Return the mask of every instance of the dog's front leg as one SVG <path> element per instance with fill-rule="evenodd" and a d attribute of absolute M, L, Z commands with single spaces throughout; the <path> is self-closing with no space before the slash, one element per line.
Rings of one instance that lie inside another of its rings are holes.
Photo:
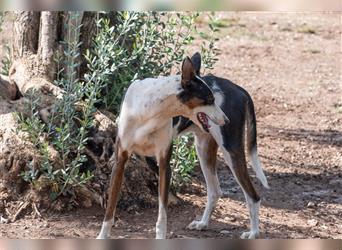
<path fill-rule="evenodd" d="M 169 164 L 171 156 L 172 150 L 172 145 L 170 145 L 170 146 L 166 153 L 162 154 L 161 156 L 157 157 L 158 161 L 159 169 L 159 204 L 158 219 L 156 225 L 156 239 L 164 239 L 166 238 L 167 230 L 167 210 L 168 198 L 169 188 L 171 176 L 171 169 Z"/>

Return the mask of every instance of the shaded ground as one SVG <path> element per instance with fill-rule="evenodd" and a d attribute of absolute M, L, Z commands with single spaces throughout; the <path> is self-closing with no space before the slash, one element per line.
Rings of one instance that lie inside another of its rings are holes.
<path fill-rule="evenodd" d="M 259 152 L 271 189 L 265 190 L 254 180 L 263 197 L 260 215 L 260 227 L 264 238 L 342 238 L 342 101 L 341 78 L 341 21 L 339 14 L 305 14 L 221 13 L 224 23 L 218 44 L 222 52 L 212 73 L 228 78 L 247 89 L 255 101 L 258 123 Z M 183 200 L 182 204 L 169 208 L 169 237 L 190 238 L 237 238 L 249 225 L 249 218 L 242 193 L 228 170 L 221 161 L 219 171 L 224 196 L 219 202 L 208 230 L 195 232 L 184 229 L 191 221 L 202 214 L 206 200 L 203 178 L 200 172 L 196 172 L 192 187 L 180 196 Z M 99 231 L 104 212 L 99 206 L 88 209 L 79 210 L 66 214 L 55 214 L 43 213 L 43 218 L 37 219 L 27 216 L 11 224 L 0 224 L 0 237 L 19 238 L 94 238 Z M 156 208 L 140 210 L 134 212 L 118 211 L 118 219 L 112 233 L 115 238 L 153 238 L 157 212 Z M 229 231 L 226 235 L 219 234 L 223 230 Z"/>

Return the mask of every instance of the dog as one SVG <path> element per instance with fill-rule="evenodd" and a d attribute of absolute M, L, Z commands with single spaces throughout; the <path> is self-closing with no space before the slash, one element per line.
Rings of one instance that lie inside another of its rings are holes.
<path fill-rule="evenodd" d="M 154 164 L 159 166 L 159 204 L 158 217 L 156 225 L 156 239 L 165 239 L 167 231 L 167 207 L 170 179 L 171 175 L 170 162 L 172 151 L 172 139 L 184 133 L 190 132 L 195 135 L 196 149 L 205 178 L 207 187 L 207 204 L 201 220 L 191 222 L 187 228 L 201 230 L 208 226 L 211 214 L 219 198 L 222 194 L 217 176 L 216 167 L 217 150 L 220 148 L 228 165 L 242 189 L 246 199 L 249 210 L 251 223 L 249 232 L 243 233 L 241 237 L 253 239 L 259 235 L 259 214 L 260 198 L 253 186 L 248 174 L 244 150 L 245 125 L 247 125 L 247 150 L 252 162 L 256 175 L 265 187 L 268 187 L 267 180 L 262 170 L 257 151 L 257 144 L 256 119 L 252 99 L 246 91 L 228 80 L 211 75 L 200 77 L 201 59 L 200 53 L 195 53 L 192 58 L 186 57 L 182 64 L 180 75 L 157 78 L 150 78 L 133 82 L 128 88 L 122 104 L 118 125 L 118 132 L 116 140 L 115 163 L 112 170 L 107 207 L 101 230 L 97 238 L 101 239 L 108 238 L 113 224 L 113 220 L 124 171 L 124 167 L 129 157 L 133 153 L 146 157 L 148 164 L 155 168 Z"/>

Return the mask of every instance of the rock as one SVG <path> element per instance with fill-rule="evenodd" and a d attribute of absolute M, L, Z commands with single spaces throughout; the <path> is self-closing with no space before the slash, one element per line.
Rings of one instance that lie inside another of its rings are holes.
<path fill-rule="evenodd" d="M 118 239 L 125 239 L 129 238 L 129 235 L 125 235 L 121 236 L 118 236 Z"/>
<path fill-rule="evenodd" d="M 315 203 L 310 201 L 307 205 L 308 208 L 313 208 L 317 205 Z"/>
<path fill-rule="evenodd" d="M 227 230 L 223 230 L 219 232 L 221 233 L 219 234 L 228 235 L 231 233 L 231 232 Z"/>
<path fill-rule="evenodd" d="M 311 219 L 307 221 L 307 222 L 310 227 L 314 227 L 318 225 L 318 221 L 315 219 Z"/>
<path fill-rule="evenodd" d="M 0 216 L 0 224 L 4 224 L 8 223 L 8 219 L 3 218 L 5 217 Z"/>

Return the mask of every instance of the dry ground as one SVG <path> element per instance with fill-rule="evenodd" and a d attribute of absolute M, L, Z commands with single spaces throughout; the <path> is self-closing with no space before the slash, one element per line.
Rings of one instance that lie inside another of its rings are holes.
<path fill-rule="evenodd" d="M 341 78 L 341 17 L 339 13 L 326 14 L 320 13 L 277 13 L 219 13 L 222 17 L 226 27 L 222 28 L 218 45 L 222 53 L 212 73 L 225 77 L 242 86 L 249 91 L 255 102 L 258 124 L 259 152 L 271 189 L 266 190 L 253 178 L 262 196 L 262 204 L 260 215 L 261 236 L 265 238 L 342 238 L 342 101 Z M 185 229 L 188 223 L 202 214 L 206 201 L 204 184 L 202 174 L 197 171 L 192 188 L 181 194 L 182 204 L 171 207 L 169 211 L 168 238 L 237 238 L 249 225 L 248 215 L 243 196 L 227 167 L 220 161 L 219 172 L 224 196 L 219 202 L 208 229 L 201 232 L 190 231 Z M 99 231 L 104 211 L 100 208 L 94 207 L 89 209 L 82 209 L 66 214 L 43 214 L 43 219 L 35 219 L 27 216 L 11 224 L 0 224 L 0 237 L 20 238 L 94 238 Z M 120 238 L 153 238 L 157 212 L 157 207 L 134 212 L 118 211 L 116 224 L 112 231 L 113 237 Z M 221 234 L 222 229 L 227 232 Z"/>

